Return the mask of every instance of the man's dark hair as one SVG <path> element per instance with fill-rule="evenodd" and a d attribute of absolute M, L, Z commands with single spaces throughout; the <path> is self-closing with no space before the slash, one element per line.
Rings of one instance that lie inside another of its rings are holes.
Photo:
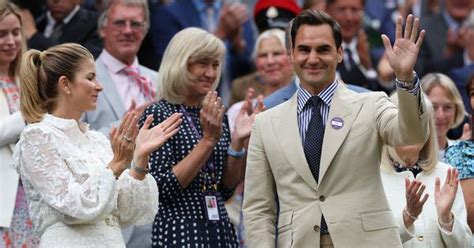
<path fill-rule="evenodd" d="M 323 11 L 317 10 L 308 9 L 303 11 L 297 16 L 293 19 L 293 23 L 291 29 L 291 34 L 292 48 L 295 48 L 295 40 L 297 33 L 298 29 L 303 25 L 317 26 L 320 25 L 328 24 L 331 28 L 336 45 L 336 48 L 339 49 L 342 43 L 342 38 L 341 29 L 338 23 L 329 15 Z"/>

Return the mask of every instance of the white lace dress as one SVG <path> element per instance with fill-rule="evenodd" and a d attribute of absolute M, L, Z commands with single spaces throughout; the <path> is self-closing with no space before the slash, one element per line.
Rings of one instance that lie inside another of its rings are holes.
<path fill-rule="evenodd" d="M 88 130 L 88 124 L 59 118 L 46 114 L 41 122 L 28 125 L 23 132 L 15 150 L 14 157 L 16 161 L 16 166 L 21 176 L 28 199 L 31 216 L 35 230 L 41 237 L 40 247 L 125 247 L 120 228 L 130 225 L 141 225 L 153 222 L 158 209 L 158 191 L 156 182 L 152 176 L 148 175 L 142 181 L 134 179 L 126 169 L 117 181 L 111 170 L 106 167 L 113 156 L 109 140 L 100 133 Z"/>

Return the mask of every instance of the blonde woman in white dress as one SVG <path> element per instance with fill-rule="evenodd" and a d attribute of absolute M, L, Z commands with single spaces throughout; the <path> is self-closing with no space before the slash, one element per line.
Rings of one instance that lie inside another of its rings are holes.
<path fill-rule="evenodd" d="M 82 114 L 95 108 L 102 87 L 96 79 L 94 59 L 88 50 L 77 44 L 68 43 L 56 46 L 42 52 L 34 50 L 28 51 L 24 56 L 20 72 L 21 86 L 21 111 L 28 125 L 23 132 L 15 150 L 14 158 L 23 182 L 28 199 L 31 218 L 36 232 L 41 236 L 40 247 L 125 247 L 121 231 L 121 227 L 151 223 L 158 209 L 158 191 L 156 181 L 148 173 L 148 154 L 158 148 L 173 135 L 177 132 L 180 121 L 180 114 L 173 115 L 156 127 L 149 129 L 153 117 L 148 117 L 140 131 L 137 126 L 138 117 L 131 113 L 125 115 L 120 127 L 112 130 L 110 140 L 100 133 L 88 129 L 88 125 L 79 120 Z"/>

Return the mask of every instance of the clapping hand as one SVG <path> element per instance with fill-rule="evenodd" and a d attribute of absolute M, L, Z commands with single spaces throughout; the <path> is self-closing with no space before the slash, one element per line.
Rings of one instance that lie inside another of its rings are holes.
<path fill-rule="evenodd" d="M 415 66 L 418 54 L 424 38 L 425 34 L 423 29 L 418 37 L 419 19 L 410 14 L 407 18 L 404 32 L 402 29 L 402 18 L 398 16 L 396 26 L 396 39 L 392 48 L 389 38 L 385 35 L 382 35 L 382 38 L 386 52 L 387 58 L 390 65 L 393 69 L 397 77 L 401 81 L 411 81 L 413 78 L 413 70 Z"/>
<path fill-rule="evenodd" d="M 133 112 L 129 112 L 125 114 L 125 115 L 119 127 L 113 127 L 111 131 L 110 138 L 112 149 L 114 155 L 112 160 L 109 165 L 113 172 L 116 177 L 120 176 L 120 175 L 128 166 L 131 162 L 133 158 L 133 154 L 135 146 L 135 140 L 137 136 L 138 132 L 137 121 L 138 123 L 138 118 Z"/>
<path fill-rule="evenodd" d="M 447 172 L 446 178 L 442 187 L 441 184 L 440 179 L 441 178 L 437 177 L 435 183 L 435 203 L 438 216 L 439 220 L 444 223 L 450 223 L 453 217 L 451 211 L 456 195 L 458 187 L 458 171 L 454 168 L 449 168 Z"/>
<path fill-rule="evenodd" d="M 206 95 L 203 101 L 202 108 L 200 112 L 200 119 L 203 135 L 203 139 L 209 141 L 215 145 L 219 140 L 221 136 L 222 130 L 222 125 L 225 108 L 222 103 L 221 98 L 217 96 L 217 92 L 213 91 L 209 91 Z"/>
<path fill-rule="evenodd" d="M 406 199 L 406 207 L 404 211 L 404 222 L 406 227 L 409 227 L 416 219 L 421 213 L 424 205 L 427 200 L 429 195 L 427 193 L 423 195 L 424 189 L 425 191 L 426 186 L 419 181 L 415 180 L 411 181 L 409 178 L 405 178 L 405 187 L 406 191 L 405 195 Z"/>
<path fill-rule="evenodd" d="M 252 103 L 254 96 L 254 92 L 253 88 L 249 88 L 247 92 L 246 100 L 240 110 L 236 119 L 234 133 L 234 139 L 247 139 L 250 135 L 252 126 L 255 120 L 256 115 L 264 110 L 263 98 L 262 94 L 257 97 L 257 104 L 254 108 Z"/>
<path fill-rule="evenodd" d="M 149 154 L 163 145 L 167 140 L 178 132 L 182 119 L 181 120 L 182 114 L 180 113 L 175 113 L 164 121 L 157 125 L 152 128 L 149 127 L 153 121 L 152 115 L 149 115 L 146 119 L 142 127 L 139 131 L 135 141 L 136 148 L 135 149 L 135 155 L 134 155 L 137 165 L 146 168 L 148 163 L 148 158 Z"/>

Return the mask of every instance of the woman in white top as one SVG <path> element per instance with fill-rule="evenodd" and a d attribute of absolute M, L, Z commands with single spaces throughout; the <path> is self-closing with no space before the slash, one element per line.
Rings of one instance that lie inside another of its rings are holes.
<path fill-rule="evenodd" d="M 42 52 L 35 50 L 28 51 L 23 58 L 20 72 L 21 86 L 21 111 L 28 124 L 21 136 L 14 153 L 17 169 L 21 176 L 28 199 L 31 218 L 36 232 L 41 236 L 40 247 L 125 247 L 120 228 L 132 224 L 144 224 L 152 222 L 158 209 L 158 190 L 154 178 L 147 174 L 149 153 L 159 147 L 170 137 L 175 134 L 180 123 L 180 114 L 175 114 L 154 128 L 148 129 L 153 117 L 148 117 L 142 129 L 138 130 L 137 124 L 138 118 L 132 113 L 127 113 L 119 127 L 112 130 L 110 140 L 100 133 L 89 130 L 87 124 L 78 120 L 84 112 L 95 109 L 101 87 L 95 76 L 95 66 L 93 57 L 88 50 L 80 45 L 70 43 L 56 46 Z"/>
<path fill-rule="evenodd" d="M 426 98 L 427 103 L 426 110 L 429 116 L 429 125 L 430 135 L 425 144 L 419 144 L 408 146 L 396 147 L 384 146 L 382 154 L 381 176 L 387 198 L 391 209 L 399 224 L 400 236 L 404 247 L 471 247 L 471 232 L 467 224 L 466 217 L 467 213 L 461 188 L 458 188 L 457 170 L 446 164 L 438 161 L 438 146 L 435 129 L 433 108 Z M 446 179 L 442 185 L 440 178 Z"/>

